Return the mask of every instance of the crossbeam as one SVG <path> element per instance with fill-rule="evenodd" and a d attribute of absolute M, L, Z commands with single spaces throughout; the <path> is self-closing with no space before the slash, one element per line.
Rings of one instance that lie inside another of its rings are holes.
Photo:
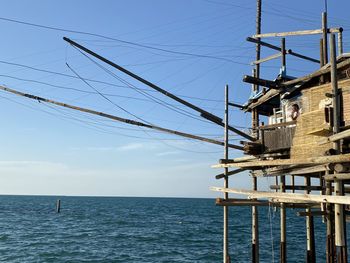
<path fill-rule="evenodd" d="M 212 168 L 238 167 L 242 168 L 253 167 L 276 166 L 291 165 L 326 164 L 331 163 L 335 163 L 350 162 L 350 154 L 342 154 L 340 155 L 326 156 L 306 158 L 302 159 L 283 159 L 271 160 L 255 161 L 239 163 L 217 164 L 212 166 Z"/>
<path fill-rule="evenodd" d="M 350 205 L 350 197 L 348 196 L 319 195 L 304 194 L 294 193 L 283 193 L 275 192 L 259 191 L 239 189 L 215 187 L 211 187 L 210 190 L 220 192 L 239 194 L 246 195 L 252 198 L 279 198 L 279 201 L 287 200 L 292 202 L 297 201 L 307 202 L 328 203 Z"/>
<path fill-rule="evenodd" d="M 306 30 L 296 31 L 282 32 L 272 33 L 256 34 L 251 37 L 253 38 L 258 38 L 277 37 L 298 36 L 307 35 L 323 34 L 323 30 L 321 29 L 316 29 L 314 30 Z M 328 33 L 338 33 L 343 31 L 344 30 L 340 27 L 341 28 L 330 28 L 328 29 Z"/>

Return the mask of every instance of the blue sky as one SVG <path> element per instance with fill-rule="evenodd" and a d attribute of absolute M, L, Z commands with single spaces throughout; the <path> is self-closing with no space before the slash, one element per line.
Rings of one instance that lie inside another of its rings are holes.
<path fill-rule="evenodd" d="M 0 25 L 2 29 L 2 39 L 0 43 L 0 80 L 1 84 L 18 90 L 132 119 L 137 116 L 159 126 L 222 140 L 224 129 L 198 119 L 198 114 L 187 109 L 191 114 L 183 115 L 153 101 L 138 92 L 136 88 L 181 109 L 185 107 L 153 91 L 149 88 L 102 64 L 116 75 L 108 74 L 61 39 L 66 36 L 80 43 L 177 95 L 219 116 L 223 116 L 223 91 L 225 83 L 230 86 L 230 101 L 244 104 L 250 93 L 250 86 L 241 82 L 243 75 L 251 73 L 250 63 L 254 57 L 254 46 L 244 40 L 255 32 L 255 0 L 196 0 L 162 1 L 158 0 L 140 1 L 66 1 L 3 1 L 0 13 Z M 163 196 L 214 197 L 219 194 L 209 192 L 209 186 L 223 183 L 214 179 L 215 174 L 222 172 L 209 167 L 224 155 L 222 147 L 141 129 L 37 102 L 0 92 L 0 114 L 2 122 L 0 141 L 0 194 L 100 195 L 123 196 Z M 273 32 L 319 28 L 324 1 L 271 1 L 263 1 L 263 32 Z M 346 12 L 350 6 L 349 0 L 328 3 L 329 25 L 333 27 L 344 26 L 345 51 L 349 51 L 348 33 L 350 29 L 350 19 Z M 312 56 L 318 57 L 318 36 L 287 38 L 287 48 Z M 288 75 L 300 76 L 316 69 L 317 65 L 287 57 Z M 11 22 L 5 19 L 10 19 L 52 27 L 98 34 L 134 43 L 135 45 L 82 34 L 47 29 Z M 109 84 L 90 82 L 94 89 L 107 95 L 113 104 L 103 98 L 81 80 L 36 70 L 32 68 L 73 75 L 67 64 L 82 77 L 102 81 Z M 230 123 L 246 131 L 250 124 L 250 115 L 231 108 Z M 262 70 L 262 77 L 273 78 L 279 73 L 279 60 L 266 63 Z M 250 187 L 248 175 L 236 175 L 231 181 L 235 187 Z M 241 156 L 238 151 L 230 151 L 230 157 Z M 237 144 L 241 138 L 232 135 L 232 142 Z M 268 50 L 263 49 L 263 56 L 273 54 Z M 272 43 L 279 43 L 279 39 L 267 39 Z M 134 116 L 122 111 L 119 106 L 131 112 Z M 267 185 L 269 180 L 264 178 L 261 183 Z M 139 44 L 152 47 L 152 49 L 139 46 Z"/>

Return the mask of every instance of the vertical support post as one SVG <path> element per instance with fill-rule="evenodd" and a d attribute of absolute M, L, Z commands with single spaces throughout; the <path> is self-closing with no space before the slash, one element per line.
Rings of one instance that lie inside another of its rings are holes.
<path fill-rule="evenodd" d="M 333 216 L 333 212 L 332 205 L 328 203 L 327 202 L 326 207 L 327 215 L 326 213 L 327 226 L 327 230 L 326 251 L 326 262 L 329 263 L 333 263 L 335 262 L 334 257 L 334 246 L 335 248 L 334 239 L 334 227 L 333 221 L 334 223 Z M 332 182 L 330 181 L 326 181 L 326 195 L 332 195 Z M 325 173 L 325 175 L 329 175 L 328 169 Z"/>
<path fill-rule="evenodd" d="M 259 236 L 258 213 L 258 207 L 252 205 L 252 263 L 259 263 Z M 261 34 L 261 18 L 262 4 L 262 0 L 257 0 L 256 8 L 257 6 L 256 15 L 256 34 Z M 257 129 L 259 125 L 259 115 L 257 110 L 253 108 L 252 115 L 252 123 L 253 135 L 257 138 L 259 137 L 259 133 Z M 253 76 L 259 78 L 260 76 L 260 64 L 256 64 L 255 68 L 253 71 Z M 256 60 L 260 60 L 261 54 L 261 46 L 257 42 L 256 47 Z M 253 176 L 253 190 L 257 190 L 257 178 Z M 260 86 L 256 85 L 253 85 L 253 92 L 258 92 Z"/>
<path fill-rule="evenodd" d="M 228 242 L 229 244 L 228 234 L 229 236 L 228 229 L 228 206 L 224 206 L 224 227 L 223 248 L 223 262 L 226 263 L 230 263 L 229 249 Z M 225 85 L 225 111 L 224 122 L 225 126 L 224 127 L 224 159 L 228 160 L 228 144 L 229 140 L 228 127 L 228 103 L 229 99 L 228 92 L 228 85 Z M 224 168 L 224 187 L 227 188 L 229 187 L 228 178 L 228 168 Z M 228 198 L 228 193 L 224 193 L 224 199 L 227 200 Z"/>
<path fill-rule="evenodd" d="M 280 263 L 286 263 L 287 261 L 286 241 L 286 210 L 285 203 L 281 203 L 280 210 L 280 255 Z M 283 174 L 280 178 L 280 188 L 281 192 L 285 192 L 285 177 Z"/>
<path fill-rule="evenodd" d="M 314 230 L 314 223 L 313 216 L 309 215 L 307 216 L 306 217 L 306 227 L 307 245 L 307 249 L 306 262 L 309 263 L 315 263 L 316 261 L 315 247 Z M 306 176 L 305 177 L 305 184 L 307 187 L 311 185 L 311 182 L 310 177 Z M 306 208 L 306 213 L 311 212 L 311 208 Z M 310 194 L 310 190 L 306 190 L 306 194 Z"/>
<path fill-rule="evenodd" d="M 341 29 L 338 33 L 338 55 L 344 54 L 343 53 L 343 40 L 342 31 Z"/>
<path fill-rule="evenodd" d="M 323 42 L 324 42 L 322 37 L 320 40 L 320 68 L 324 66 L 325 64 L 324 59 L 324 55 Z M 320 84 L 323 84 L 325 81 L 324 75 L 320 76 Z"/>
<path fill-rule="evenodd" d="M 252 206 L 252 262 L 255 263 L 259 262 L 259 230 L 258 213 L 258 209 L 256 206 Z M 257 177 L 254 176 L 252 177 L 253 181 L 253 190 L 257 190 Z"/>
<path fill-rule="evenodd" d="M 322 36 L 323 42 L 323 60 L 324 64 L 327 64 L 328 62 L 328 39 L 327 37 L 328 33 L 327 16 L 327 12 L 323 12 L 322 15 L 322 28 L 323 34 L 322 32 L 323 38 Z"/>
<path fill-rule="evenodd" d="M 281 55 L 282 63 L 282 72 L 285 73 L 286 71 L 286 49 L 285 38 L 281 38 L 281 49 L 282 57 Z"/>
<path fill-rule="evenodd" d="M 56 203 L 56 213 L 60 213 L 61 204 L 61 200 L 59 198 Z"/>
<path fill-rule="evenodd" d="M 335 36 L 333 33 L 330 35 L 331 67 L 331 80 L 333 95 L 333 124 L 334 122 L 333 130 L 334 135 L 340 131 L 340 99 L 338 85 L 337 77 L 336 44 L 335 40 Z M 334 204 L 335 226 L 335 235 L 336 255 L 338 263 L 347 263 L 347 253 L 345 228 L 344 215 L 344 206 L 339 204 Z M 343 181 L 336 180 L 334 184 L 335 194 L 338 195 L 344 195 L 344 185 Z M 337 154 L 340 154 L 340 142 L 338 141 L 333 144 Z"/>

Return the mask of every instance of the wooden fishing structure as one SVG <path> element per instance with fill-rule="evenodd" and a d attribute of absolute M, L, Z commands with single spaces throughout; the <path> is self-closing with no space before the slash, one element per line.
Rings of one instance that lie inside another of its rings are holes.
<path fill-rule="evenodd" d="M 327 12 L 322 13 L 322 28 L 318 29 L 288 32 L 268 33 L 261 33 L 261 0 L 257 0 L 257 33 L 246 40 L 256 44 L 256 59 L 251 63 L 254 67 L 253 74 L 244 76 L 243 81 L 252 85 L 252 94 L 245 105 L 237 105 L 228 101 L 228 87 L 225 88 L 226 93 L 225 121 L 228 114 L 227 106 L 237 107 L 246 112 L 250 112 L 252 117 L 251 135 L 256 141 L 242 141 L 244 156 L 233 159 L 228 159 L 228 130 L 225 128 L 225 156 L 212 168 L 224 168 L 224 173 L 216 176 L 217 179 L 224 178 L 224 187 L 212 187 L 210 190 L 224 192 L 224 197 L 216 199 L 216 205 L 224 207 L 223 263 L 231 262 L 229 255 L 228 206 L 252 206 L 252 250 L 251 259 L 253 263 L 259 262 L 259 233 L 258 206 L 274 206 L 280 209 L 280 263 L 287 262 L 287 250 L 288 246 L 286 208 L 302 208 L 295 214 L 305 217 L 306 238 L 305 243 L 305 262 L 316 262 L 314 227 L 314 216 L 322 216 L 327 231 L 326 255 L 327 263 L 347 263 L 346 213 L 350 204 L 350 197 L 346 195 L 350 190 L 350 117 L 350 53 L 344 53 L 343 49 L 342 28 L 328 28 L 327 23 Z M 316 59 L 296 52 L 286 48 L 286 38 L 307 35 L 320 35 L 320 57 Z M 307 75 L 298 78 L 287 75 L 287 56 L 292 56 L 318 64 L 319 69 Z M 280 74 L 273 80 L 261 78 L 259 65 L 275 58 L 281 58 Z M 248 170 L 252 180 L 252 189 L 237 189 L 228 187 L 229 176 L 246 175 Z M 276 177 L 275 184 L 270 186 L 271 191 L 258 191 L 258 177 Z M 277 50 L 276 54 L 264 58 L 260 57 L 262 47 Z M 274 45 L 265 40 L 272 37 L 281 39 L 280 46 Z M 229 198 L 228 194 L 247 195 L 248 199 Z M 296 185 L 296 177 L 303 178 L 304 184 Z M 268 120 L 267 126 L 263 122 L 259 123 L 259 117 Z"/>
<path fill-rule="evenodd" d="M 326 259 L 328 263 L 347 263 L 346 215 L 350 202 L 350 197 L 346 195 L 350 189 L 350 54 L 343 51 L 342 28 L 329 28 L 327 24 L 327 12 L 322 13 L 322 27 L 318 29 L 272 33 L 261 33 L 261 24 L 262 2 L 257 0 L 256 34 L 246 39 L 256 45 L 256 57 L 252 63 L 254 67 L 251 75 L 244 76 L 243 81 L 252 85 L 252 95 L 244 105 L 238 105 L 229 101 L 229 87 L 225 85 L 225 114 L 223 119 L 181 98 L 68 38 L 63 39 L 86 56 L 91 56 L 198 113 L 202 117 L 224 128 L 224 140 L 221 141 L 166 128 L 147 122 L 119 117 L 114 115 L 22 92 L 8 87 L 0 86 L 0 90 L 41 102 L 82 112 L 124 123 L 218 145 L 224 146 L 224 157 L 213 167 L 224 169 L 223 173 L 216 175 L 216 179 L 223 179 L 224 183 L 223 187 L 211 187 L 213 191 L 224 192 L 224 197 L 216 199 L 216 204 L 223 207 L 223 263 L 231 262 L 229 251 L 229 206 L 250 206 L 252 218 L 252 253 L 251 258 L 253 263 L 259 262 L 259 206 L 275 206 L 280 212 L 280 263 L 287 262 L 287 253 L 288 243 L 286 210 L 290 208 L 305 209 L 297 212 L 297 216 L 305 217 L 306 238 L 305 261 L 309 263 L 316 262 L 314 227 L 314 216 L 322 216 L 327 230 Z M 307 35 L 320 35 L 319 48 L 321 56 L 317 59 L 302 54 L 286 48 L 286 38 Z M 296 78 L 287 75 L 287 56 L 292 56 L 318 64 L 320 68 L 305 76 Z M 249 112 L 252 116 L 252 126 L 251 133 L 246 133 L 229 124 L 229 106 L 240 108 L 244 112 Z M 276 58 L 281 58 L 281 69 L 276 79 L 270 80 L 261 77 L 260 64 Z M 252 181 L 252 189 L 238 189 L 229 187 L 229 177 L 247 174 L 248 170 Z M 258 179 L 266 176 L 275 177 L 275 184 L 270 186 L 270 191 L 258 190 Z M 229 142 L 229 132 L 233 132 L 245 139 L 239 146 Z M 233 159 L 229 159 L 229 149 L 241 150 L 246 156 Z M 261 47 L 277 51 L 277 53 L 261 59 Z M 264 39 L 273 37 L 280 38 L 280 46 L 269 43 Z M 248 199 L 230 198 L 229 194 L 247 195 Z M 295 184 L 295 177 L 303 178 L 304 184 Z M 267 124 L 260 122 L 259 118 L 267 119 Z"/>

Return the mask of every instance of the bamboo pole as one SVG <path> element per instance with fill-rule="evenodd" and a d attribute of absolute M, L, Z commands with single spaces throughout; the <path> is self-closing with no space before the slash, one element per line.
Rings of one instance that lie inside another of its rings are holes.
<path fill-rule="evenodd" d="M 229 236 L 228 227 L 228 206 L 224 206 L 224 224 L 223 229 L 224 227 L 223 240 L 223 262 L 226 263 L 230 263 L 229 248 L 229 239 L 228 234 Z M 229 140 L 228 127 L 228 100 L 229 102 L 228 95 L 228 85 L 225 85 L 225 100 L 224 127 L 224 159 L 228 161 L 228 144 Z M 229 184 L 228 179 L 229 181 L 228 174 L 228 169 L 226 166 L 224 169 L 224 185 L 227 189 Z M 224 199 L 227 200 L 228 198 L 228 193 L 224 193 Z"/>
<path fill-rule="evenodd" d="M 331 81 L 333 93 L 333 133 L 335 134 L 339 133 L 340 129 L 340 100 L 337 77 L 337 72 L 336 63 L 337 65 L 336 56 L 336 48 L 335 35 L 331 33 L 330 37 L 331 67 Z M 344 213 L 344 206 L 339 204 L 335 204 L 334 209 L 335 213 L 335 235 L 336 255 L 338 263 L 347 263 L 347 252 L 346 241 Z M 334 184 L 335 192 L 336 195 L 340 196 L 344 195 L 344 185 L 343 181 L 336 180 Z M 340 141 L 334 142 L 334 147 L 338 155 L 340 152 Z"/>

